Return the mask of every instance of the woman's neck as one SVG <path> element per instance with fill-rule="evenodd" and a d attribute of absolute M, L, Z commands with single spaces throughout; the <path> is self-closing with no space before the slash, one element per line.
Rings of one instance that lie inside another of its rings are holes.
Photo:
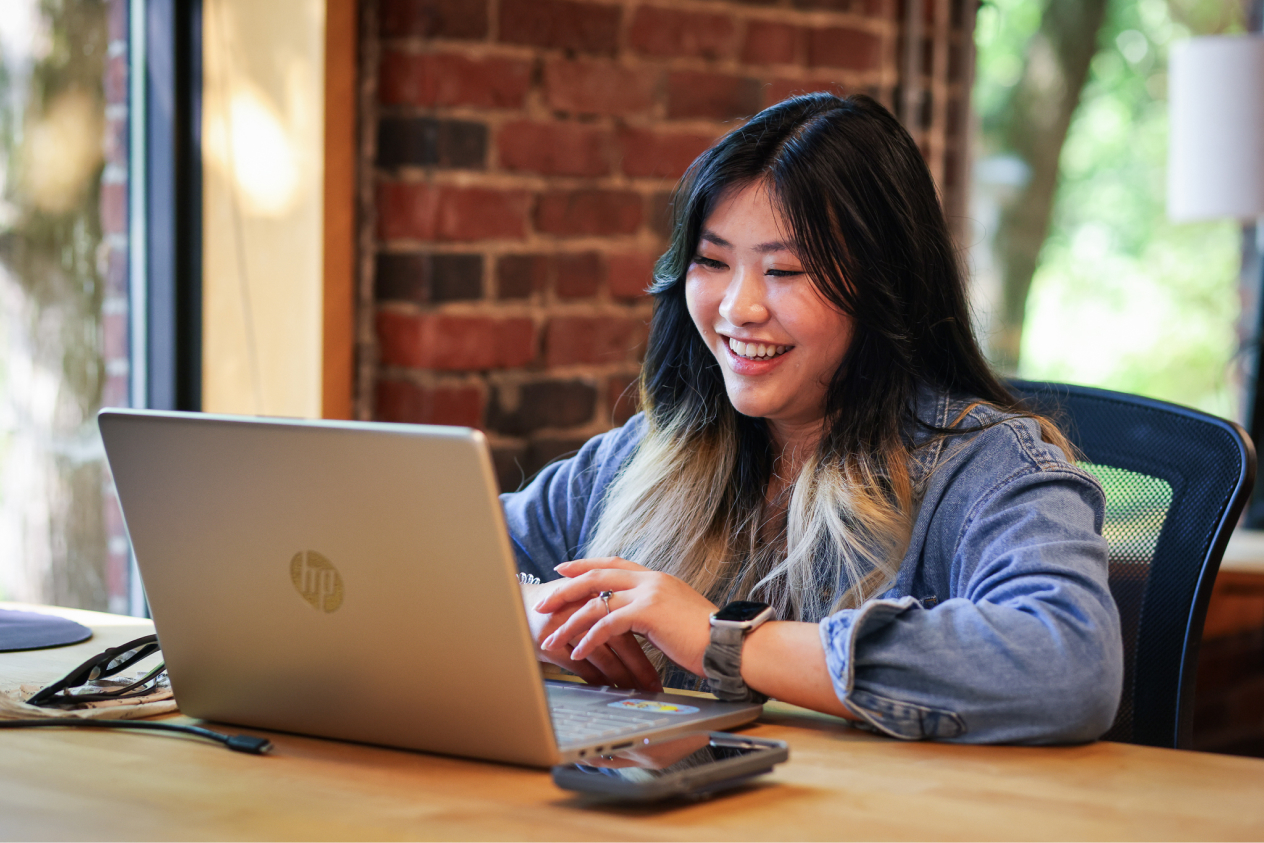
<path fill-rule="evenodd" d="M 769 430 L 776 455 L 767 492 L 767 502 L 774 511 L 779 510 L 785 503 L 784 494 L 794 483 L 804 464 L 816 450 L 822 437 L 824 427 L 823 418 L 804 424 L 797 424 L 769 420 Z"/>
<path fill-rule="evenodd" d="M 824 432 L 824 418 L 804 423 L 788 422 L 769 420 L 769 430 L 778 462 L 796 469 L 817 449 Z"/>

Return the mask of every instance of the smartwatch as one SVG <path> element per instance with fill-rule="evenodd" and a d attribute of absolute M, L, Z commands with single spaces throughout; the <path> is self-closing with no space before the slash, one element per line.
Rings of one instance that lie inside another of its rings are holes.
<path fill-rule="evenodd" d="M 769 604 L 752 601 L 735 601 L 729 603 L 710 616 L 711 635 L 709 644 L 704 654 L 703 669 L 712 691 L 720 700 L 763 703 L 768 700 L 767 696 L 749 688 L 741 676 L 741 655 L 745 637 L 765 622 L 775 618 L 775 611 Z"/>

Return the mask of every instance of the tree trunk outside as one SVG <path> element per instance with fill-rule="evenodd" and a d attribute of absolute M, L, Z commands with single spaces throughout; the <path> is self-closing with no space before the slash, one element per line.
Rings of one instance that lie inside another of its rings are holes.
<path fill-rule="evenodd" d="M 1002 285 L 999 329 L 993 341 L 994 362 L 1003 373 L 1014 374 L 1018 364 L 1027 299 L 1039 254 L 1048 232 L 1056 188 L 1060 154 L 1097 48 L 1097 38 L 1104 19 L 1107 0 L 1046 0 L 1039 30 L 1032 38 L 1023 72 L 995 134 L 1007 149 L 1028 165 L 1030 178 L 1001 209 L 994 245 Z"/>

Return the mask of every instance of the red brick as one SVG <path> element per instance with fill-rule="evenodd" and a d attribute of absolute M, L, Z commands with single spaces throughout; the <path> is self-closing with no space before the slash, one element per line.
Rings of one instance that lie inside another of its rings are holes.
<path fill-rule="evenodd" d="M 653 281 L 653 274 L 656 256 L 646 253 L 624 253 L 610 255 L 607 259 L 607 284 L 611 296 L 617 299 L 633 300 L 645 297 L 647 289 Z"/>
<path fill-rule="evenodd" d="M 127 247 L 109 247 L 107 255 L 107 265 L 105 277 L 106 283 L 106 295 L 125 297 L 129 294 L 128 256 Z"/>
<path fill-rule="evenodd" d="M 501 58 L 472 58 L 455 54 L 413 54 L 388 49 L 382 58 L 379 70 L 379 97 L 384 105 L 445 106 L 464 105 L 486 108 L 522 108 L 531 80 L 530 62 Z"/>
<path fill-rule="evenodd" d="M 553 110 L 572 113 L 621 116 L 643 114 L 652 109 L 659 80 L 659 72 L 648 69 L 631 69 L 604 62 L 585 60 L 574 61 L 558 59 L 548 62 L 544 69 L 544 85 L 547 104 Z"/>
<path fill-rule="evenodd" d="M 488 30 L 487 0 L 383 0 L 380 6 L 380 32 L 383 37 L 442 37 L 458 39 L 480 39 L 486 37 Z"/>
<path fill-rule="evenodd" d="M 562 428 L 591 424 L 597 404 L 597 391 L 592 384 L 579 380 L 546 380 L 495 389 L 487 416 L 488 428 L 512 436 L 521 436 L 545 428 Z M 515 401 L 505 401 L 505 394 L 512 391 L 517 393 Z"/>
<path fill-rule="evenodd" d="M 497 294 L 499 299 L 524 299 L 544 290 L 547 286 L 551 269 L 549 256 L 538 254 L 508 254 L 500 257 L 497 261 Z"/>
<path fill-rule="evenodd" d="M 128 100 L 128 58 L 126 54 L 119 54 L 106 57 L 103 85 L 106 104 L 126 104 Z"/>
<path fill-rule="evenodd" d="M 111 182 L 101 184 L 100 205 L 102 230 L 108 234 L 126 234 L 128 227 L 128 206 L 127 187 L 126 183 Z"/>
<path fill-rule="evenodd" d="M 748 25 L 741 57 L 742 63 L 753 64 L 789 64 L 799 62 L 806 39 L 806 31 L 802 28 L 774 21 L 758 20 L 751 20 Z"/>
<path fill-rule="evenodd" d="M 633 49 L 643 54 L 667 57 L 683 57 L 722 58 L 731 56 L 735 50 L 737 29 L 729 15 L 684 12 L 660 7 L 642 6 L 637 11 L 629 31 L 629 42 Z"/>
<path fill-rule="evenodd" d="M 747 117 L 759 111 L 762 99 L 761 86 L 757 80 L 720 74 L 693 72 L 677 72 L 670 75 L 668 83 L 668 118 L 706 118 L 718 120 L 728 120 Z"/>
<path fill-rule="evenodd" d="M 115 495 L 108 492 L 103 496 L 105 528 L 107 535 L 116 536 L 126 536 L 126 529 L 120 506 Z"/>
<path fill-rule="evenodd" d="M 548 367 L 575 364 L 634 362 L 640 359 L 647 331 L 646 324 L 637 318 L 603 317 L 560 317 L 552 319 L 547 326 L 545 337 L 545 362 Z"/>
<path fill-rule="evenodd" d="M 122 611 L 126 605 L 124 596 L 129 593 L 130 573 L 130 556 L 126 551 L 118 550 L 107 550 L 106 573 L 105 577 L 107 593 L 110 597 L 106 607 L 111 611 Z"/>
<path fill-rule="evenodd" d="M 607 386 L 608 408 L 612 423 L 617 426 L 625 424 L 639 409 L 640 398 L 639 391 L 639 377 L 635 375 L 618 375 L 607 379 Z"/>
<path fill-rule="evenodd" d="M 847 27 L 812 29 L 809 38 L 809 63 L 813 66 L 824 66 L 859 71 L 880 69 L 882 41 L 876 34 Z"/>
<path fill-rule="evenodd" d="M 569 123 L 540 123 L 516 120 L 501 127 L 498 140 L 500 164 L 505 169 L 550 175 L 591 176 L 606 175 L 610 169 L 609 157 L 610 137 L 608 132 L 594 127 Z"/>
<path fill-rule="evenodd" d="M 617 6 L 567 0 L 500 0 L 499 37 L 502 42 L 609 55 L 615 53 L 622 10 Z"/>
<path fill-rule="evenodd" d="M 104 145 L 104 156 L 107 163 L 114 164 L 125 169 L 129 161 L 128 130 L 128 121 L 125 115 L 115 115 L 107 117 L 105 130 Z"/>
<path fill-rule="evenodd" d="M 650 210 L 649 225 L 651 231 L 659 236 L 665 241 L 669 240 L 673 234 L 674 220 L 674 210 L 672 202 L 672 191 L 664 190 L 651 195 L 649 201 Z"/>
<path fill-rule="evenodd" d="M 578 298 L 595 296 L 599 288 L 603 271 L 602 260 L 596 252 L 557 255 L 556 260 L 557 273 L 555 284 L 555 292 L 561 298 Z"/>
<path fill-rule="evenodd" d="M 127 360 L 129 356 L 128 329 L 128 316 L 126 312 L 112 312 L 102 315 L 102 353 L 105 361 L 118 360 Z"/>
<path fill-rule="evenodd" d="M 483 421 L 484 397 L 476 386 L 459 386 L 428 388 L 403 380 L 384 379 L 377 382 L 374 418 L 381 421 L 480 427 Z"/>
<path fill-rule="evenodd" d="M 107 16 L 108 36 L 110 41 L 125 41 L 128 36 L 129 4 L 128 0 L 107 0 Z"/>
<path fill-rule="evenodd" d="M 102 407 L 130 407 L 130 388 L 128 376 L 124 374 L 111 374 L 106 376 L 102 394 Z"/>
<path fill-rule="evenodd" d="M 845 86 L 835 81 L 824 79 L 773 79 L 764 87 L 764 107 L 770 106 L 793 96 L 809 93 L 825 91 L 840 96 L 846 96 L 849 92 Z"/>
<path fill-rule="evenodd" d="M 383 240 L 410 239 L 428 241 L 469 241 L 500 238 L 519 239 L 526 235 L 526 215 L 529 205 L 529 196 L 525 191 L 439 186 L 426 183 L 382 182 L 377 189 L 378 237 Z"/>
<path fill-rule="evenodd" d="M 543 194 L 537 204 L 535 217 L 536 229 L 544 233 L 562 235 L 592 235 L 629 234 L 635 232 L 641 224 L 643 212 L 643 200 L 639 193 L 628 191 L 593 190 L 555 191 Z"/>
<path fill-rule="evenodd" d="M 662 133 L 639 129 L 625 128 L 620 135 L 620 143 L 622 154 L 622 170 L 626 175 L 678 179 L 698 156 L 715 142 L 714 136 L 688 133 Z"/>
<path fill-rule="evenodd" d="M 376 324 L 381 363 L 385 365 L 448 371 L 508 368 L 526 365 L 535 357 L 535 328 L 528 318 L 501 318 L 431 314 L 419 316 L 382 311 L 377 314 Z"/>

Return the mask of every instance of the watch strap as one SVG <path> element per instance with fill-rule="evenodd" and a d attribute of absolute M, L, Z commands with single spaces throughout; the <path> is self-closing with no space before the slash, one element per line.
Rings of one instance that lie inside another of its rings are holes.
<path fill-rule="evenodd" d="M 703 669 L 711 690 L 719 699 L 727 701 L 765 703 L 769 697 L 750 688 L 742 678 L 740 669 L 743 644 L 748 630 L 733 626 L 712 626 L 710 632 L 710 642 L 704 654 Z"/>

